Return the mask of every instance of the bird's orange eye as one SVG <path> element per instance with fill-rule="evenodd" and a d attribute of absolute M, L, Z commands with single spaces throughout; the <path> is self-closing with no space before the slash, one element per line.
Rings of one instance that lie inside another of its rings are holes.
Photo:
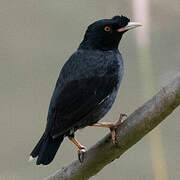
<path fill-rule="evenodd" d="M 105 26 L 104 29 L 104 31 L 108 32 L 112 29 L 108 26 Z"/>

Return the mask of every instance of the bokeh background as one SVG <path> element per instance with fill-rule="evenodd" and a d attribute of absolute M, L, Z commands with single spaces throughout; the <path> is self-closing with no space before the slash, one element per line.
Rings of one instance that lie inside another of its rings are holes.
<path fill-rule="evenodd" d="M 28 163 L 29 154 L 39 139 L 43 132 L 46 122 L 46 118 L 50 99 L 60 70 L 62 66 L 74 50 L 75 51 L 83 37 L 86 27 L 95 20 L 105 18 L 109 18 L 118 14 L 125 14 L 133 20 L 137 20 L 143 22 L 143 27 L 129 32 L 124 35 L 120 45 L 120 49 L 124 59 L 125 67 L 125 73 L 118 97 L 112 109 L 104 118 L 105 121 L 117 121 L 120 112 L 132 113 L 135 109 L 141 105 L 180 72 L 180 0 L 175 0 L 171 1 L 165 0 L 134 0 L 130 1 L 122 0 L 104 0 L 100 1 L 96 0 L 80 0 L 76 1 L 70 0 L 55 0 L 51 1 L 47 0 L 0 0 L 0 180 L 38 180 L 49 175 L 58 169 L 69 164 L 73 160 L 77 158 L 76 149 L 66 138 L 59 150 L 53 163 L 46 167 L 41 166 L 37 167 L 34 163 Z M 92 180 L 111 179 L 134 180 L 177 180 L 180 176 L 180 108 L 178 108 L 166 120 L 118 159 L 106 167 L 97 175 L 91 178 Z M 93 127 L 88 127 L 78 132 L 77 137 L 80 142 L 89 148 L 94 143 L 108 133 L 108 129 L 101 129 Z"/>

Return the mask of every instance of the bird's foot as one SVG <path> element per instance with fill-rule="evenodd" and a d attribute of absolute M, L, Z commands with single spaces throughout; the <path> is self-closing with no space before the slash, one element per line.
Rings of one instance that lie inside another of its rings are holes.
<path fill-rule="evenodd" d="M 122 122 L 123 124 L 123 117 L 128 116 L 126 114 L 120 113 L 120 116 L 118 122 L 114 123 L 108 122 L 104 122 L 96 123 L 90 126 L 102 127 L 107 128 L 109 128 L 111 132 L 112 141 L 114 145 L 116 142 L 115 143 L 116 139 L 115 137 L 116 135 L 115 131 L 117 127 L 117 126 L 121 124 Z"/>
<path fill-rule="evenodd" d="M 124 122 L 123 117 L 127 117 L 127 114 L 123 113 L 120 113 L 120 116 L 118 122 L 117 122 L 110 127 L 109 128 L 111 132 L 111 136 L 113 144 L 116 144 L 116 132 L 115 131 L 118 126 Z"/>
<path fill-rule="evenodd" d="M 116 124 L 117 126 L 123 123 L 124 122 L 123 117 L 126 117 L 127 119 L 127 114 L 125 113 L 120 113 L 120 116 L 118 122 Z"/>
<path fill-rule="evenodd" d="M 75 144 L 78 149 L 78 158 L 81 163 L 82 163 L 84 159 L 84 155 L 86 151 L 86 147 L 85 147 L 78 142 L 75 138 L 74 136 L 68 136 L 69 139 Z"/>
<path fill-rule="evenodd" d="M 85 153 L 86 151 L 86 147 L 85 147 L 81 145 L 81 146 L 78 151 L 78 158 L 81 164 L 83 162 Z"/>

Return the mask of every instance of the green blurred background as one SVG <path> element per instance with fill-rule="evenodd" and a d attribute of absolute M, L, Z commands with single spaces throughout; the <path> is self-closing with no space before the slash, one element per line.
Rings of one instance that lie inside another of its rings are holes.
<path fill-rule="evenodd" d="M 86 27 L 95 20 L 105 18 L 109 18 L 118 14 L 123 14 L 129 17 L 134 17 L 132 1 L 104 0 L 81 0 L 77 1 L 69 0 L 0 0 L 0 119 L 0 180 L 38 180 L 49 175 L 59 168 L 68 164 L 77 157 L 76 148 L 66 138 L 59 150 L 53 163 L 46 167 L 36 165 L 28 162 L 29 154 L 39 139 L 43 132 L 46 122 L 46 118 L 50 99 L 60 70 L 62 66 L 74 50 L 75 51 L 83 37 Z M 137 47 L 136 34 L 137 30 L 131 31 L 125 34 L 121 42 L 120 47 L 124 60 L 125 66 L 125 73 L 118 97 L 112 109 L 104 118 L 105 121 L 117 121 L 120 112 L 132 113 L 135 109 L 141 105 L 180 72 L 180 4 L 179 0 L 170 1 L 166 0 L 150 0 L 148 6 L 150 13 L 150 19 L 149 24 L 150 30 L 148 34 L 150 41 L 147 52 L 144 54 L 141 49 Z M 180 110 L 179 108 L 171 115 L 157 128 L 129 150 L 119 159 L 107 166 L 97 175 L 91 178 L 92 180 L 111 179 L 134 180 L 177 180 L 180 176 Z M 82 144 L 88 147 L 94 144 L 98 140 L 108 133 L 108 129 L 101 129 L 93 127 L 89 127 L 77 132 L 77 138 Z M 148 57 L 149 63 L 144 63 L 151 73 L 143 69 L 142 61 Z M 146 78 L 141 77 L 147 77 L 151 79 L 146 82 Z M 160 170 L 156 171 L 156 165 Z M 154 133 L 156 138 L 152 138 Z M 153 139 L 158 140 L 155 143 Z M 147 86 L 148 81 L 149 89 Z"/>

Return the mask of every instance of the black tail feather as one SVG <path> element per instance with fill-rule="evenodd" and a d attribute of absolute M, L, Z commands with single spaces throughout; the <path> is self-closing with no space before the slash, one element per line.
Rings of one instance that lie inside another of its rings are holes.
<path fill-rule="evenodd" d="M 39 153 L 42 146 L 42 144 L 44 141 L 45 137 L 45 133 L 44 133 L 37 144 L 34 148 L 30 155 L 34 158 L 38 156 Z"/>
<path fill-rule="evenodd" d="M 36 164 L 39 165 L 41 164 L 46 165 L 50 163 L 54 159 L 55 155 L 56 154 L 58 149 L 64 138 L 64 136 L 61 136 L 54 139 L 49 135 L 42 134 L 44 135 L 41 138 L 38 143 L 33 150 L 30 155 L 34 158 L 38 156 Z"/>

